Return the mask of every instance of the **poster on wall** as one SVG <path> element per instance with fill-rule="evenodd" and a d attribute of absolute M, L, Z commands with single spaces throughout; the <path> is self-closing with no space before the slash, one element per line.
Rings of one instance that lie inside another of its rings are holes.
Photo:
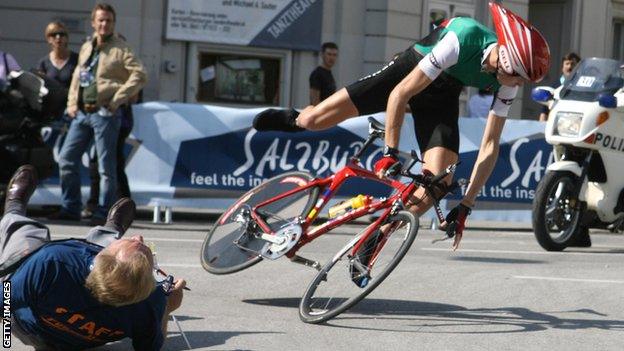
<path fill-rule="evenodd" d="M 177 40 L 279 48 L 317 51 L 320 45 L 322 20 L 322 0 L 214 0 L 210 1 L 198 0 L 168 0 L 167 12 L 166 39 Z"/>

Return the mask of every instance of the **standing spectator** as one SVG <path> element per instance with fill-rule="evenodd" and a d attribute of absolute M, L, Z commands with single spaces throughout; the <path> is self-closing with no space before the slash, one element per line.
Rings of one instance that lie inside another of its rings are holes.
<path fill-rule="evenodd" d="M 40 59 L 37 70 L 48 77 L 59 82 L 66 90 L 65 94 L 67 99 L 67 93 L 69 89 L 73 74 L 78 62 L 78 54 L 72 51 L 68 47 L 69 37 L 65 25 L 59 22 L 50 22 L 45 29 L 45 36 L 47 41 L 51 48 L 49 54 Z"/>
<path fill-rule="evenodd" d="M 59 163 L 62 193 L 62 209 L 50 217 L 52 219 L 79 220 L 82 206 L 79 175 L 81 157 L 88 146 L 90 139 L 94 138 L 96 151 L 98 155 L 100 182 L 100 195 L 97 209 L 91 219 L 91 224 L 100 224 L 104 222 L 107 211 L 115 200 L 117 179 L 116 172 L 117 163 L 116 150 L 121 121 L 122 105 L 127 104 L 130 98 L 138 93 L 146 83 L 146 73 L 142 64 L 127 43 L 114 34 L 115 12 L 110 4 L 97 3 L 91 13 L 92 26 L 95 31 L 92 39 L 83 44 L 79 56 L 78 66 L 73 75 L 68 98 L 67 113 L 72 120 L 66 139 L 61 150 Z"/>
<path fill-rule="evenodd" d="M 69 38 L 67 28 L 60 22 L 52 22 L 47 25 L 44 33 L 51 50 L 49 54 L 40 59 L 37 69 L 40 73 L 60 83 L 62 90 L 63 102 L 66 106 L 68 92 L 73 74 L 78 62 L 78 54 L 70 50 L 68 47 Z M 60 149 L 66 135 L 68 124 L 68 120 L 64 112 L 61 117 L 66 117 L 53 122 L 53 128 L 58 129 L 60 133 L 55 142 L 55 148 Z"/>
<path fill-rule="evenodd" d="M 120 198 L 126 197 L 131 199 L 131 193 L 127 176 L 125 171 L 126 161 L 124 151 L 125 141 L 130 134 L 133 128 L 133 119 L 132 104 L 138 103 L 142 102 L 142 90 L 139 94 L 130 99 L 129 103 L 122 106 L 123 110 L 121 114 L 121 123 L 119 135 L 117 142 L 116 154 L 117 158 L 117 197 Z M 89 173 L 91 181 L 90 188 L 90 195 L 85 207 L 81 213 L 81 218 L 88 219 L 92 217 L 97 207 L 100 194 L 100 188 L 99 186 L 100 178 L 98 170 L 99 166 L 97 159 L 97 152 L 89 159 Z"/>
<path fill-rule="evenodd" d="M 8 74 L 12 71 L 17 71 L 22 70 L 20 66 L 12 55 L 0 50 L 0 80 L 7 80 Z"/>
<path fill-rule="evenodd" d="M 310 90 L 310 105 L 316 105 L 331 95 L 336 91 L 336 85 L 335 80 L 330 69 L 335 65 L 338 55 L 338 46 L 332 42 L 322 43 L 321 52 L 322 63 L 311 74 L 309 78 Z"/>
<path fill-rule="evenodd" d="M 564 83 L 581 59 L 580 56 L 573 52 L 571 52 L 562 57 L 561 71 L 561 75 L 556 81 L 552 82 L 551 87 L 557 88 Z M 547 106 L 541 106 L 541 112 L 539 116 L 539 121 L 547 121 L 550 110 Z"/>
<path fill-rule="evenodd" d="M 50 241 L 49 229 L 44 225 L 25 216 L 27 203 L 36 187 L 37 178 L 34 167 L 27 165 L 19 168 L 9 183 L 5 207 L 6 211 L 0 222 L 0 254 L 1 280 L 11 280 L 11 312 L 12 331 L 22 342 L 39 350 L 79 350 L 94 347 L 125 338 L 131 338 L 134 350 L 158 350 L 162 347 L 166 333 L 168 316 L 181 305 L 185 280 L 177 280 L 172 289 L 155 282 L 153 254 L 139 235 L 126 240 L 121 238 L 134 219 L 135 203 L 126 197 L 115 204 L 109 213 L 105 225 L 93 228 L 84 240 L 76 239 Z"/>
<path fill-rule="evenodd" d="M 476 118 L 484 118 L 488 116 L 493 100 L 493 94 L 487 90 L 479 89 L 477 94 L 473 95 L 469 100 L 467 104 L 467 117 Z"/>

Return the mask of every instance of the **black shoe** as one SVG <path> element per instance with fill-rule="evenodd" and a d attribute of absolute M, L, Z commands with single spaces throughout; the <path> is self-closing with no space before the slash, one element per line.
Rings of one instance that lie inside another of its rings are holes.
<path fill-rule="evenodd" d="M 72 214 L 68 212 L 63 209 L 60 210 L 47 216 L 47 219 L 57 221 L 72 221 L 79 222 L 81 219 L 79 214 L 77 215 Z"/>
<path fill-rule="evenodd" d="M 14 174 L 8 184 L 6 194 L 5 207 L 5 213 L 12 213 L 24 215 L 26 211 L 26 206 L 37 185 L 37 173 L 35 168 L 30 165 L 23 165 Z"/>
<path fill-rule="evenodd" d="M 122 198 L 115 203 L 110 209 L 107 216 L 104 226 L 108 227 L 113 228 L 119 232 L 121 237 L 123 235 L 133 222 L 136 212 L 136 206 L 133 200 L 129 198 Z M 94 216 L 92 220 L 96 219 Z"/>
<path fill-rule="evenodd" d="M 299 112 L 294 109 L 287 110 L 281 109 L 267 109 L 255 116 L 253 123 L 254 128 L 259 131 L 273 131 L 296 132 L 306 131 L 305 129 L 296 125 L 296 120 L 299 114 Z"/>
<path fill-rule="evenodd" d="M 370 275 L 368 273 L 368 265 L 372 257 L 380 236 L 380 232 L 378 231 L 370 236 L 357 253 L 350 265 L 350 272 L 352 280 L 358 287 L 362 288 L 366 287 L 370 279 Z"/>

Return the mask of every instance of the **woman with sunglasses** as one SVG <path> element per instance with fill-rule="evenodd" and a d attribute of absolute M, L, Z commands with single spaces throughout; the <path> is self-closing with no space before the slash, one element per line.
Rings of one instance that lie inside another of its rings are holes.
<path fill-rule="evenodd" d="M 443 227 L 453 223 L 455 237 L 454 248 L 458 247 L 467 217 L 475 203 L 478 194 L 492 172 L 498 157 L 500 137 L 511 105 L 520 86 L 526 82 L 539 82 L 549 70 L 550 54 L 546 41 L 537 29 L 512 12 L 495 3 L 489 3 L 495 31 L 471 18 L 457 17 L 446 20 L 427 36 L 414 44 L 380 70 L 338 91 L 316 106 L 309 106 L 301 111 L 268 109 L 257 115 L 253 124 L 258 131 L 273 130 L 291 132 L 326 129 L 352 117 L 386 111 L 385 147 L 383 157 L 375 165 L 374 170 L 380 177 L 398 160 L 399 139 L 406 103 L 411 107 L 416 136 L 424 162 L 424 170 L 436 174 L 458 160 L 459 146 L 458 118 L 460 92 L 465 85 L 493 92 L 494 100 L 490 109 L 476 162 L 473 167 L 470 183 L 460 204 L 449 213 Z M 410 210 L 419 214 L 424 213 L 433 203 L 421 190 L 411 201 Z M 438 196 L 444 195 L 445 189 L 440 189 Z"/>
<path fill-rule="evenodd" d="M 65 88 L 65 95 L 67 95 L 75 67 L 76 68 L 78 60 L 78 54 L 72 51 L 68 47 L 68 31 L 64 24 L 57 22 L 50 22 L 45 29 L 45 36 L 47 41 L 51 48 L 50 53 L 41 59 L 37 67 L 40 72 L 48 77 L 57 81 Z"/>

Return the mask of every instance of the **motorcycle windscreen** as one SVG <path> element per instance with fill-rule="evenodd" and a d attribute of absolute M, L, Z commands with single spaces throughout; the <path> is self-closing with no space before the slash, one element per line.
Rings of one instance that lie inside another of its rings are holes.
<path fill-rule="evenodd" d="M 560 95 L 561 100 L 573 100 L 591 102 L 598 101 L 601 94 L 613 94 L 619 90 L 624 84 L 624 76 L 621 67 L 622 63 L 616 60 L 601 58 L 588 58 L 582 60 L 564 83 Z"/>

